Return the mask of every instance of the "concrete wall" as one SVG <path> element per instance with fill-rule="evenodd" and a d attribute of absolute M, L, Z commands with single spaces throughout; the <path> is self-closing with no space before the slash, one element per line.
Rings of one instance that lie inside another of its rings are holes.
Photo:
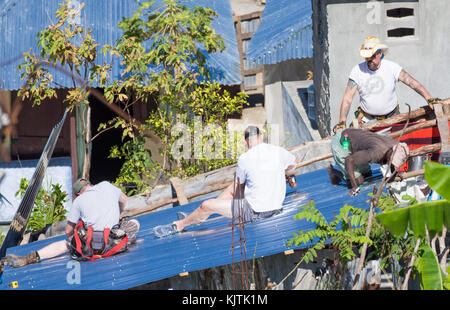
<path fill-rule="evenodd" d="M 272 143 L 284 146 L 292 146 L 300 144 L 305 141 L 301 141 L 304 137 L 299 140 L 300 135 L 296 134 L 294 138 L 292 134 L 297 128 L 292 127 L 292 118 L 299 120 L 305 115 L 302 104 L 296 104 L 295 102 L 287 100 L 286 96 L 292 96 L 289 91 L 290 87 L 286 88 L 286 84 L 295 83 L 300 88 L 307 88 L 312 82 L 306 80 L 308 76 L 307 70 L 312 70 L 312 58 L 304 59 L 295 59 L 286 61 L 272 65 L 265 65 L 264 75 L 265 87 L 265 107 L 267 118 L 267 123 L 271 126 L 273 134 L 278 133 L 278 139 L 273 137 Z M 305 134 L 304 136 L 315 137 L 313 132 Z M 289 111 L 293 109 L 297 111 L 296 115 L 292 115 Z M 302 127 L 306 129 L 306 126 L 302 123 Z M 302 119 L 307 122 L 309 120 L 304 118 Z M 288 119 L 287 116 L 293 116 Z"/>
<path fill-rule="evenodd" d="M 324 114 L 318 119 L 322 137 L 337 123 L 342 99 L 348 79 L 349 74 L 353 66 L 364 61 L 359 55 L 359 48 L 367 36 L 376 36 L 390 47 L 390 53 L 385 58 L 398 63 L 411 75 L 425 86 L 432 96 L 443 98 L 449 97 L 450 91 L 450 45 L 448 40 L 450 31 L 450 12 L 448 8 L 449 0 L 418 0 L 414 1 L 396 0 L 315 0 L 313 4 L 314 41 L 314 68 L 316 92 L 316 108 Z M 397 87 L 400 109 L 402 113 L 407 111 L 406 103 L 410 104 L 412 109 L 417 108 L 426 104 L 422 97 L 400 82 Z M 414 8 L 414 15 L 400 18 L 388 17 L 386 11 L 395 8 Z M 403 28 L 414 28 L 415 34 L 403 37 L 388 37 L 388 30 Z M 356 95 L 348 118 L 347 125 L 352 121 L 353 113 L 359 104 L 359 96 Z"/>

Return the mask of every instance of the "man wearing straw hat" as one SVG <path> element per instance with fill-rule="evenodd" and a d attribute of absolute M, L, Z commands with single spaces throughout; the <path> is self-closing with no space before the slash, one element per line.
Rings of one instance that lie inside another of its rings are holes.
<path fill-rule="evenodd" d="M 397 81 L 401 81 L 422 96 L 432 109 L 434 103 L 440 99 L 433 98 L 425 87 L 408 74 L 399 64 L 383 58 L 388 54 L 389 50 L 388 46 L 375 37 L 367 37 L 362 45 L 360 49 L 360 56 L 366 60 L 355 67 L 351 71 L 345 92 L 341 104 L 339 121 L 333 128 L 334 133 L 341 129 L 345 129 L 347 117 L 355 94 L 358 91 L 360 98 L 360 105 L 357 112 L 359 121 L 363 123 L 385 119 L 399 113 L 396 90 Z"/>

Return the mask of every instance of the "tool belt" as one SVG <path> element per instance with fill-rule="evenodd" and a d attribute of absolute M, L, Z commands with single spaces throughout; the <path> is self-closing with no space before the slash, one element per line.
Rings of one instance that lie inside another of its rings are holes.
<path fill-rule="evenodd" d="M 75 228 L 74 235 L 70 243 L 70 254 L 72 259 L 80 261 L 92 261 L 100 258 L 104 258 L 110 256 L 126 251 L 127 247 L 128 237 L 124 231 L 115 226 L 112 229 L 106 228 L 102 231 L 94 231 L 92 226 L 86 227 L 83 221 L 80 220 Z"/>
<path fill-rule="evenodd" d="M 358 120 L 361 120 L 364 116 L 371 119 L 382 120 L 386 119 L 398 113 L 399 111 L 399 106 L 397 105 L 391 112 L 385 115 L 372 115 L 364 111 L 359 107 L 358 106 L 358 110 L 355 113 Z"/>

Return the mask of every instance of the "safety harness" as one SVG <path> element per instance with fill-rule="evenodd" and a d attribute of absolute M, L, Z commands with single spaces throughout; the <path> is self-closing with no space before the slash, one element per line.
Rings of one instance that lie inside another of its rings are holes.
<path fill-rule="evenodd" d="M 102 231 L 94 231 L 92 226 L 85 227 L 84 222 L 80 220 L 75 228 L 74 235 L 71 241 L 71 258 L 80 261 L 93 261 L 97 259 L 111 256 L 126 251 L 127 247 L 128 237 L 125 232 L 119 229 L 112 229 L 106 228 Z"/>

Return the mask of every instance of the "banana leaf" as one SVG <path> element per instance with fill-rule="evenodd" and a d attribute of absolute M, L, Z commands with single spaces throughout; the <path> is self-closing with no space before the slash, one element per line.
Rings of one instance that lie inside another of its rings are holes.
<path fill-rule="evenodd" d="M 432 238 L 436 233 L 441 234 L 443 226 L 450 228 L 450 167 L 430 161 L 426 161 L 425 166 L 425 178 L 429 186 L 446 199 L 426 202 L 388 212 L 383 212 L 375 217 L 392 232 L 395 236 L 402 236 L 408 228 L 411 229 L 416 237 L 425 237 L 427 228 Z"/>
<path fill-rule="evenodd" d="M 421 285 L 424 290 L 442 290 L 445 276 L 440 267 L 436 257 L 433 251 L 429 245 L 426 242 L 423 247 L 423 253 L 418 262 L 418 269 L 420 273 L 421 277 Z"/>
<path fill-rule="evenodd" d="M 445 225 L 448 229 L 450 226 L 450 202 L 446 200 L 438 200 L 436 201 L 431 201 L 382 213 L 376 216 L 376 219 L 386 226 L 390 232 L 399 237 L 403 235 L 408 228 L 411 230 L 416 237 L 422 237 L 426 236 L 425 226 L 427 227 L 431 238 L 440 233 Z"/>
<path fill-rule="evenodd" d="M 450 166 L 443 165 L 435 162 L 429 161 L 425 161 L 425 178 L 429 186 L 447 200 L 450 200 Z"/>
<path fill-rule="evenodd" d="M 410 229 L 416 237 L 425 237 L 427 228 L 431 238 L 437 234 L 441 234 L 444 226 L 450 229 L 450 167 L 427 161 L 425 164 L 425 178 L 429 186 L 446 199 L 440 200 L 430 201 L 391 211 L 383 212 L 375 217 L 381 223 L 396 236 L 402 236 L 408 228 Z M 439 265 L 437 258 L 427 242 L 422 247 L 423 252 L 418 261 L 418 269 L 420 273 L 422 286 L 424 290 L 442 290 L 444 286 L 447 288 L 449 286 L 447 277 L 444 282 L 445 276 Z"/>
<path fill-rule="evenodd" d="M 443 285 L 446 290 L 450 290 L 450 266 L 448 266 L 446 270 L 447 274 L 447 276 L 444 280 L 444 281 Z"/>

